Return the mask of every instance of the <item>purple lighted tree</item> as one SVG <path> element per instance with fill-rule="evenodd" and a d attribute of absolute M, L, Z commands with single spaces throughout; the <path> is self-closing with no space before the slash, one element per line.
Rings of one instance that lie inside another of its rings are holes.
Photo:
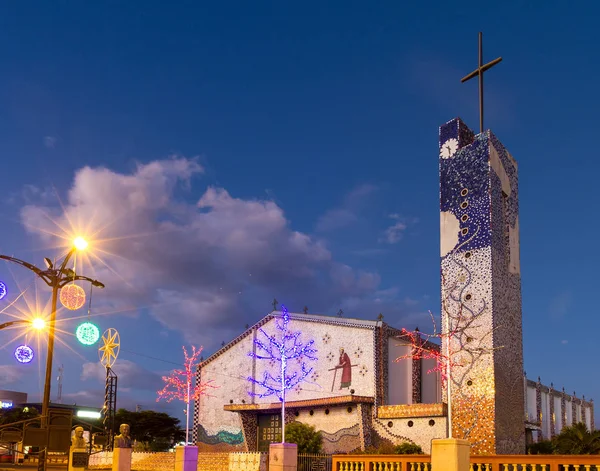
<path fill-rule="evenodd" d="M 217 388 L 212 385 L 212 381 L 194 383 L 194 379 L 198 364 L 198 358 L 203 350 L 201 346 L 198 350 L 194 345 L 192 348 L 192 354 L 190 357 L 184 345 L 183 349 L 185 361 L 184 362 L 184 369 L 174 370 L 170 375 L 161 377 L 165 383 L 164 388 L 158 392 L 157 402 L 161 399 L 165 399 L 168 403 L 176 399 L 186 403 L 186 446 L 189 442 L 189 420 L 190 402 L 197 400 L 203 395 L 207 395 L 206 390 L 210 388 Z"/>
<path fill-rule="evenodd" d="M 286 391 L 293 388 L 305 380 L 312 373 L 313 368 L 308 366 L 305 360 L 318 360 L 315 356 L 317 351 L 314 347 L 314 339 L 303 345 L 300 341 L 301 331 L 293 332 L 289 331 L 290 316 L 286 308 L 282 304 L 281 308 L 282 312 L 281 319 L 277 319 L 275 323 L 278 333 L 269 336 L 262 328 L 258 330 L 263 334 L 265 341 L 257 338 L 255 341 L 256 351 L 249 353 L 251 357 L 262 360 L 268 360 L 280 365 L 275 375 L 265 369 L 261 379 L 248 377 L 249 381 L 263 388 L 263 393 L 249 393 L 261 398 L 272 396 L 278 397 L 282 404 L 281 414 L 282 432 L 282 442 L 285 442 L 285 411 Z M 297 360 L 296 365 L 289 366 L 290 360 Z"/>

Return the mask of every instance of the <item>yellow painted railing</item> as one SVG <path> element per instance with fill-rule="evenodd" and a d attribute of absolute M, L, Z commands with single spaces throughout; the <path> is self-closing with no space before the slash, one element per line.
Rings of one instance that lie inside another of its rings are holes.
<path fill-rule="evenodd" d="M 333 455 L 332 460 L 332 471 L 431 471 L 431 459 L 429 455 L 362 455 Z"/>
<path fill-rule="evenodd" d="M 541 471 L 600 471 L 600 455 L 498 455 L 488 456 L 479 455 L 471 457 L 470 464 L 470 471 L 518 471 L 522 470 Z"/>
<path fill-rule="evenodd" d="M 495 455 L 491 456 L 475 455 L 470 458 L 470 471 L 600 471 L 600 455 Z M 430 455 L 332 455 L 332 471 L 437 471 L 431 469 Z"/>

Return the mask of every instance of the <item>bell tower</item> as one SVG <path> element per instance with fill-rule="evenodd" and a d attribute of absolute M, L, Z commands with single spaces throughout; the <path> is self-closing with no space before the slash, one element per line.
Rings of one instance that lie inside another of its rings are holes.
<path fill-rule="evenodd" d="M 473 454 L 517 454 L 525 452 L 521 291 L 519 249 L 519 226 L 517 162 L 489 129 L 476 135 L 458 117 L 441 126 L 439 133 L 442 323 L 444 329 L 443 346 L 450 363 L 450 401 L 452 438 L 470 440 Z"/>

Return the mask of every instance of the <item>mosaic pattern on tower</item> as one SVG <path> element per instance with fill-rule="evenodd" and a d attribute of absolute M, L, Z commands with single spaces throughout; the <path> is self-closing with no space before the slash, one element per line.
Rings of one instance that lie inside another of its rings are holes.
<path fill-rule="evenodd" d="M 523 453 L 525 449 L 522 407 L 524 403 L 521 303 L 518 220 L 518 186 L 516 162 L 490 131 L 475 136 L 458 117 L 440 127 L 440 180 L 442 303 L 446 343 L 449 339 L 451 362 L 453 436 L 471 441 L 473 453 Z"/>

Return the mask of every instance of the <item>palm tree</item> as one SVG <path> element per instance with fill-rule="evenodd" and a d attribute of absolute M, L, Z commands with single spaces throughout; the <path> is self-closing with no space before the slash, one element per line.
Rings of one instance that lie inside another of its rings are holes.
<path fill-rule="evenodd" d="M 560 434 L 554 438 L 555 446 L 555 452 L 559 454 L 580 454 L 584 455 L 595 454 L 600 454 L 600 430 L 589 431 L 585 423 L 581 422 L 563 428 Z"/>

